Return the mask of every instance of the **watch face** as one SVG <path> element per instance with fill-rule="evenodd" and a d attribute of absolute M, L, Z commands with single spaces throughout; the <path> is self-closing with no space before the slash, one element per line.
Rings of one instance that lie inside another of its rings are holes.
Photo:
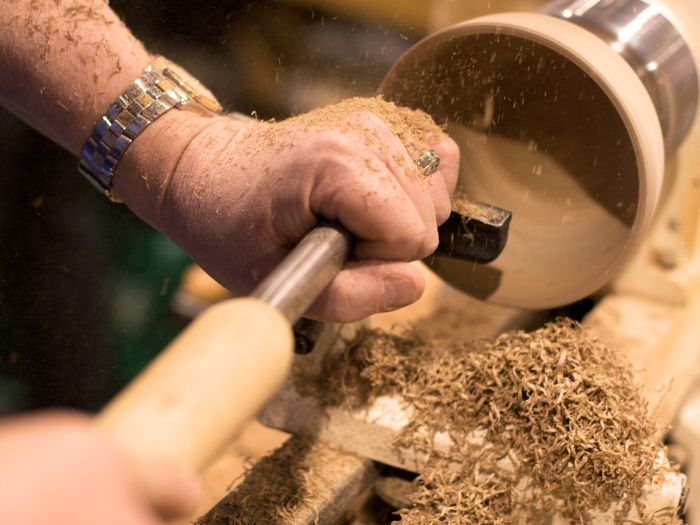
<path fill-rule="evenodd" d="M 153 64 L 157 64 L 161 67 L 162 74 L 184 92 L 190 98 L 181 102 L 184 105 L 191 101 L 194 101 L 203 107 L 210 111 L 217 113 L 221 112 L 223 108 L 213 97 L 194 87 L 200 83 L 193 79 L 189 81 L 182 77 L 188 73 L 182 71 L 183 75 L 175 71 L 173 65 L 156 62 Z"/>

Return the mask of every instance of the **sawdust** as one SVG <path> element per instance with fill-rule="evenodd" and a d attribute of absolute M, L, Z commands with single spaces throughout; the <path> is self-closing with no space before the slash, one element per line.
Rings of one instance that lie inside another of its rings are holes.
<path fill-rule="evenodd" d="M 380 118 L 399 139 L 406 148 L 415 155 L 425 153 L 430 147 L 427 141 L 439 139 L 444 132 L 427 113 L 401 106 L 386 100 L 381 96 L 374 97 L 353 97 L 332 105 L 316 109 L 306 114 L 291 118 L 284 121 L 285 125 L 295 126 L 301 123 L 308 125 L 318 125 L 326 123 L 338 123 L 351 114 L 370 113 Z"/>
<path fill-rule="evenodd" d="M 227 495 L 212 509 L 197 521 L 196 525 L 237 525 L 335 523 L 342 510 L 343 497 L 338 500 L 335 495 L 339 480 L 344 480 L 349 472 L 357 473 L 360 462 L 365 465 L 365 470 L 370 476 L 372 471 L 367 461 L 348 454 L 341 455 L 332 447 L 324 443 L 299 437 L 291 437 L 280 447 L 247 470 L 244 481 Z M 353 498 L 352 488 L 344 494 L 349 500 Z M 340 502 L 339 508 L 328 505 L 329 502 Z"/>
<path fill-rule="evenodd" d="M 479 205 L 467 197 L 466 193 L 459 189 L 451 198 L 452 210 L 463 216 L 483 221 L 481 222 L 491 223 L 501 217 L 501 212 L 491 206 Z"/>
<path fill-rule="evenodd" d="M 117 55 L 110 46 L 105 36 L 95 37 L 82 28 L 88 24 L 98 24 L 102 27 L 112 25 L 118 20 L 115 15 L 92 0 L 74 0 L 68 3 L 60 4 L 51 0 L 31 0 L 23 20 L 24 30 L 36 44 L 39 59 L 45 64 L 55 60 L 56 54 L 68 52 L 75 55 L 83 65 L 94 64 L 107 57 L 115 59 L 117 71 L 121 69 Z M 54 15 L 58 8 L 62 8 L 58 15 Z M 129 39 L 135 41 L 130 34 Z"/>
<path fill-rule="evenodd" d="M 284 131 L 303 132 L 326 127 L 331 127 L 335 130 L 352 133 L 361 132 L 367 144 L 383 147 L 384 140 L 376 133 L 376 129 L 361 122 L 359 117 L 369 114 L 382 120 L 388 128 L 401 142 L 408 153 L 408 158 L 413 160 L 409 163 L 403 156 L 395 154 L 393 160 L 402 167 L 422 176 L 422 173 L 415 164 L 415 160 L 438 142 L 445 133 L 426 112 L 400 106 L 385 100 L 380 96 L 374 97 L 355 97 L 284 120 L 270 122 L 267 147 L 279 152 L 284 150 L 288 145 L 273 138 L 285 135 Z"/>
<path fill-rule="evenodd" d="M 325 363 L 319 395 L 325 405 L 360 408 L 379 395 L 399 394 L 416 408 L 413 419 L 394 444 L 401 449 L 410 448 L 431 454 L 425 468 L 416 481 L 412 508 L 399 511 L 402 525 L 424 525 L 432 523 L 487 525 L 534 523 L 555 511 L 577 523 L 590 523 L 590 510 L 606 511 L 613 503 L 621 503 L 616 522 L 623 524 L 630 508 L 639 500 L 643 484 L 653 482 L 655 458 L 661 446 L 655 437 L 656 429 L 647 416 L 647 407 L 634 384 L 630 367 L 575 322 L 561 319 L 531 333 L 511 332 L 494 339 L 475 342 L 444 340 L 438 346 L 412 332 L 401 336 L 363 329 L 348 345 L 347 351 L 333 356 Z M 434 434 L 447 431 L 455 443 L 449 453 L 439 453 L 432 448 Z M 670 510 L 668 516 L 644 516 L 640 524 L 680 523 Z M 485 437 L 477 444 L 467 436 L 480 429 Z"/>
<path fill-rule="evenodd" d="M 254 523 L 283 523 L 310 499 L 309 487 L 305 480 L 311 468 L 310 463 L 322 453 L 322 448 L 311 453 L 315 445 L 310 440 L 294 439 L 289 440 L 272 454 L 265 457 L 255 464 L 255 468 L 247 468 L 244 482 L 235 489 L 236 498 L 225 498 L 208 513 L 196 521 L 197 525 L 248 525 Z"/>

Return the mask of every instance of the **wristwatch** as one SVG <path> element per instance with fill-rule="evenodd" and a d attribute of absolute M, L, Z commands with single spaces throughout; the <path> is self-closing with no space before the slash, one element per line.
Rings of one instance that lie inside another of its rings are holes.
<path fill-rule="evenodd" d="M 184 71 L 162 57 L 155 57 L 151 63 L 145 68 L 142 75 L 121 95 L 113 102 L 107 111 L 100 119 L 82 149 L 78 170 L 84 176 L 102 193 L 115 202 L 122 202 L 113 189 L 113 178 L 116 167 L 130 145 L 146 127 L 166 112 L 173 108 L 194 110 L 204 115 L 212 115 L 222 112 L 222 107 L 213 96 L 197 87 L 199 83 Z"/>

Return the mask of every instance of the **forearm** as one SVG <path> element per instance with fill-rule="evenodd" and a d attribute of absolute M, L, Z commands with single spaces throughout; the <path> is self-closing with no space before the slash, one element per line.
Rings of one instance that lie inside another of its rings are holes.
<path fill-rule="evenodd" d="M 149 60 L 148 54 L 141 43 L 137 41 L 103 0 L 3 0 L 0 12 L 0 83 L 0 103 L 51 139 L 72 153 L 77 155 L 98 119 L 108 106 L 140 73 Z"/>
<path fill-rule="evenodd" d="M 0 8 L 0 104 L 49 138 L 77 156 L 98 120 L 110 105 L 142 72 L 150 57 L 143 45 L 136 39 L 103 0 L 1 0 Z M 170 111 L 146 129 L 129 149 L 117 169 L 115 177 L 115 190 L 138 215 L 157 226 L 158 220 L 157 211 L 170 174 L 187 142 L 205 125 L 199 117 L 179 111 Z"/>

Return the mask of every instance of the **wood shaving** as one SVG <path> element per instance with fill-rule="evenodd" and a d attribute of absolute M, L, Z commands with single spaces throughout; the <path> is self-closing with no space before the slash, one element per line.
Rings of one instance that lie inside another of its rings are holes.
<path fill-rule="evenodd" d="M 257 463 L 253 469 L 248 469 L 243 482 L 204 516 L 197 521 L 197 525 L 239 525 L 331 523 L 343 511 L 329 506 L 330 502 L 339 503 L 342 510 L 342 502 L 353 498 L 352 489 L 336 497 L 337 484 L 344 481 L 349 472 L 357 473 L 360 464 L 364 465 L 363 471 L 370 473 L 369 462 L 347 454 L 341 455 L 329 445 L 309 439 L 292 437 L 280 447 Z"/>
<path fill-rule="evenodd" d="M 235 489 L 236 498 L 227 498 L 197 521 L 197 525 L 248 525 L 254 523 L 268 524 L 283 523 L 296 512 L 299 507 L 306 505 L 310 498 L 307 475 L 311 469 L 311 463 L 317 460 L 323 448 L 316 447 L 315 454 L 310 454 L 314 447 L 310 440 L 288 440 L 284 445 L 255 464 L 255 468 L 247 468 L 245 476 L 245 481 Z"/>
<path fill-rule="evenodd" d="M 269 125 L 259 138 L 262 142 L 259 151 L 274 151 L 279 154 L 293 145 L 291 138 L 308 131 L 327 128 L 349 134 L 360 133 L 366 144 L 374 146 L 388 154 L 393 154 L 393 162 L 414 175 L 424 177 L 414 162 L 423 154 L 444 137 L 444 132 L 426 112 L 399 106 L 376 95 L 376 97 L 354 97 L 281 121 L 269 121 Z M 402 155 L 385 147 L 386 137 L 378 133 L 378 129 L 365 121 L 368 115 L 379 118 L 400 141 L 408 155 Z M 251 129 L 250 133 L 258 132 Z"/>
<path fill-rule="evenodd" d="M 415 408 L 413 419 L 394 444 L 401 449 L 415 449 L 431 454 L 425 468 L 416 481 L 412 508 L 399 510 L 402 525 L 452 524 L 491 525 L 537 523 L 555 511 L 575 523 L 590 523 L 592 510 L 606 511 L 614 503 L 623 502 L 623 510 L 616 515 L 616 524 L 682 524 L 672 509 L 665 515 L 646 516 L 640 499 L 643 485 L 654 481 L 654 461 L 661 448 L 655 427 L 647 416 L 647 407 L 634 383 L 631 368 L 578 323 L 561 318 L 531 333 L 520 331 L 506 333 L 496 339 L 468 342 L 456 340 L 428 341 L 415 332 L 398 335 L 364 329 L 348 344 L 347 352 L 331 355 L 325 364 L 317 395 L 326 406 L 363 407 L 380 395 L 400 395 Z M 432 449 L 434 435 L 446 431 L 455 443 L 449 453 L 439 453 Z M 477 446 L 466 437 L 476 430 L 485 432 L 484 442 Z M 638 522 L 625 519 L 634 504 L 643 517 Z M 515 468 L 503 469 L 501 458 L 512 457 Z M 529 479 L 529 486 L 523 488 L 521 480 Z"/>
<path fill-rule="evenodd" d="M 287 126 L 298 127 L 325 125 L 330 123 L 338 124 L 342 127 L 348 116 L 355 114 L 370 113 L 379 118 L 386 124 L 392 133 L 398 137 L 411 156 L 416 158 L 430 148 L 428 141 L 439 139 L 443 134 L 443 130 L 434 121 L 431 116 L 424 112 L 397 105 L 386 100 L 381 96 L 374 97 L 355 97 L 344 100 L 336 104 L 326 106 L 298 116 L 282 121 L 278 124 Z M 354 127 L 354 123 L 348 124 Z"/>

